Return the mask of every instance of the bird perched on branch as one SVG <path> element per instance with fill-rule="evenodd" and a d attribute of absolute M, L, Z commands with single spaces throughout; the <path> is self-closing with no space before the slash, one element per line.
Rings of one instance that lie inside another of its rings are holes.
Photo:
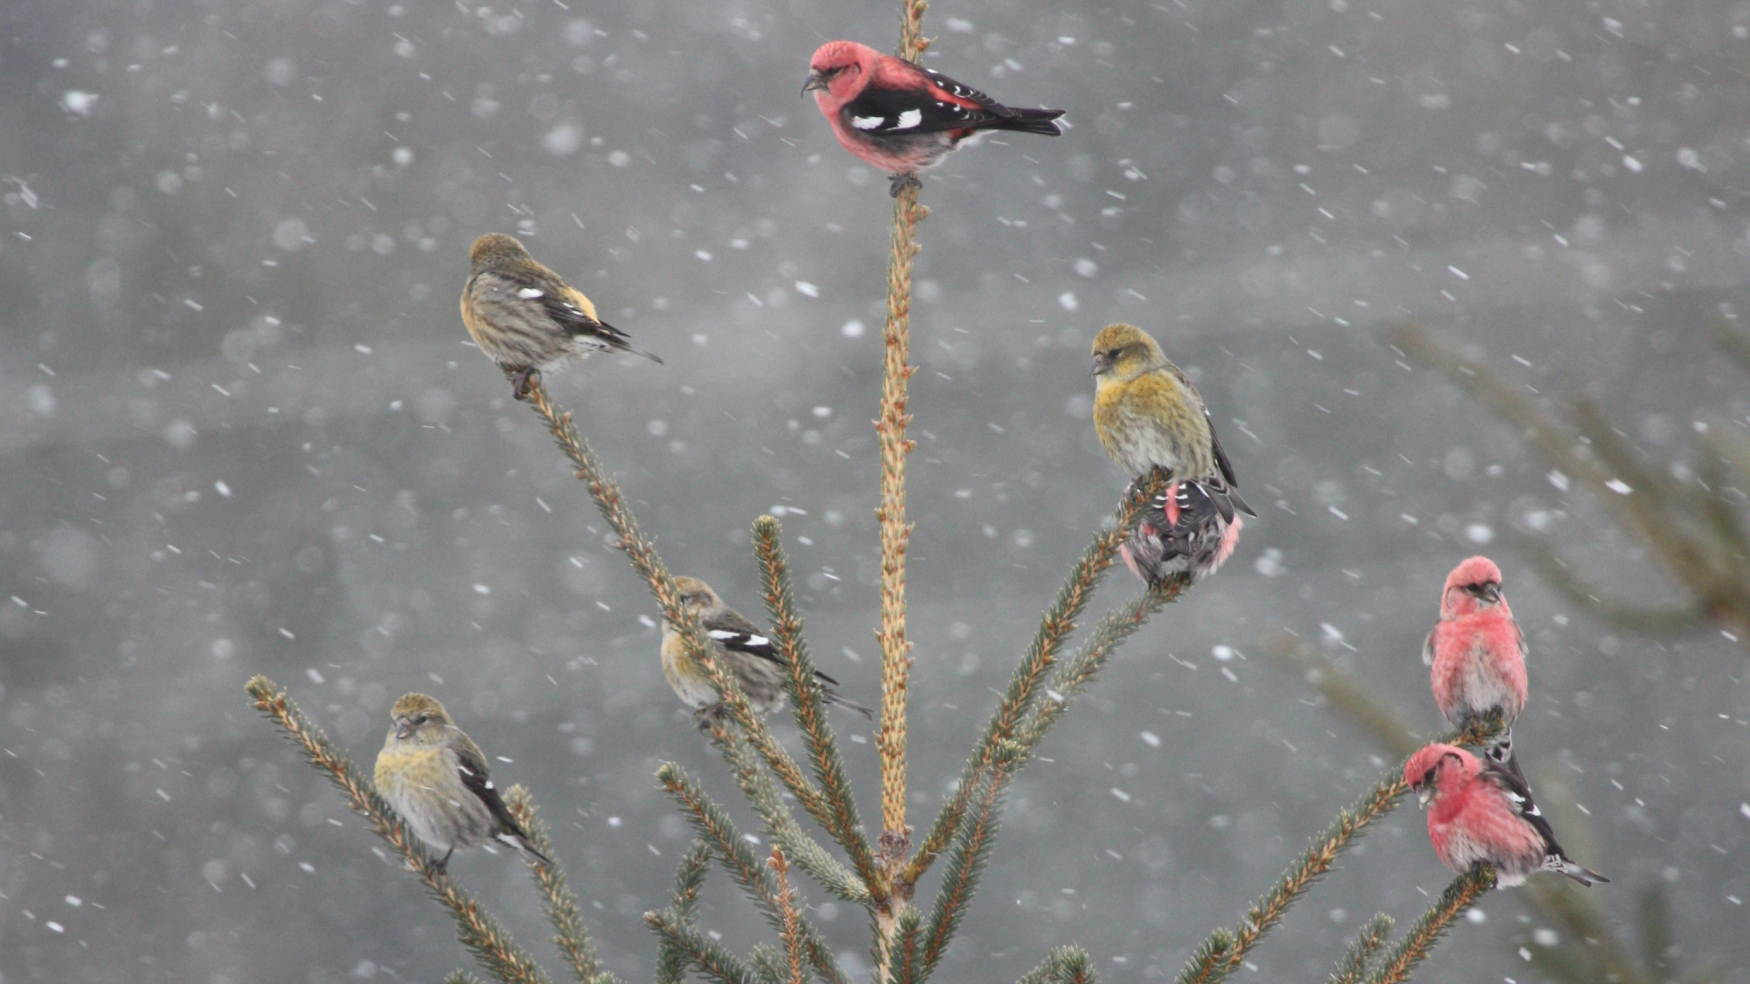
<path fill-rule="evenodd" d="M 934 72 L 852 41 L 831 41 L 816 49 L 803 93 L 812 92 L 839 142 L 856 157 L 893 175 L 889 192 L 896 197 L 905 186 L 917 183 L 916 172 L 935 164 L 948 152 L 975 141 L 986 130 L 1007 130 L 1051 136 L 1062 133 L 1052 121 L 1064 114 L 1061 110 L 1016 108 L 1000 104 L 981 91 Z"/>
<path fill-rule="evenodd" d="M 1570 860 L 1555 839 L 1551 827 L 1537 807 L 1523 778 L 1455 746 L 1437 743 L 1420 749 L 1406 762 L 1404 778 L 1428 812 L 1428 832 L 1437 856 L 1451 871 L 1462 874 L 1483 861 L 1495 866 L 1498 885 L 1509 887 L 1521 884 L 1529 873 L 1542 870 L 1562 873 L 1586 886 L 1610 880 Z"/>
<path fill-rule="evenodd" d="M 683 610 L 689 617 L 697 616 L 715 647 L 714 657 L 720 667 L 730 672 L 754 709 L 764 712 L 776 711 L 785 704 L 784 682 L 789 667 L 767 636 L 725 603 L 708 584 L 696 578 L 682 576 L 674 579 Z M 660 651 L 664 673 L 674 692 L 699 715 L 703 728 L 726 711 L 703 665 L 689 654 L 683 630 L 665 618 Z M 872 710 L 842 697 L 837 691 L 838 681 L 818 671 L 815 675 L 826 703 L 838 704 L 872 719 Z"/>
<path fill-rule="evenodd" d="M 1096 387 L 1093 416 L 1098 439 L 1114 461 L 1141 483 L 1158 467 L 1170 480 L 1169 486 L 1146 507 L 1139 525 L 1119 549 L 1128 569 L 1151 585 L 1180 572 L 1198 579 L 1216 570 L 1233 551 L 1244 515 L 1256 515 L 1237 493 L 1237 480 L 1200 395 L 1181 369 L 1169 361 L 1154 338 L 1133 325 L 1117 323 L 1100 330 L 1091 346 Z"/>
<path fill-rule="evenodd" d="M 465 327 L 480 349 L 500 366 L 513 383 L 518 400 L 527 397 L 532 379 L 542 372 L 555 370 L 597 351 L 628 352 L 662 363 L 658 356 L 632 347 L 628 334 L 598 319 L 594 303 L 548 268 L 533 259 L 521 243 L 511 236 L 494 233 L 480 236 L 471 247 L 471 271 L 459 304 Z"/>
<path fill-rule="evenodd" d="M 466 850 L 495 839 L 519 850 L 529 863 L 545 867 L 553 863 L 532 845 L 525 830 L 510 812 L 490 778 L 485 756 L 474 742 L 453 724 L 441 702 L 422 693 L 407 693 L 397 700 L 391 710 L 393 725 L 375 763 L 374 780 L 378 790 L 424 844 L 444 853 L 437 866 L 442 870 L 455 850 Z"/>
<path fill-rule="evenodd" d="M 1520 770 L 1513 756 L 1511 726 L 1525 706 L 1528 691 L 1525 638 L 1502 592 L 1499 566 L 1484 556 L 1473 556 L 1458 564 L 1445 579 L 1438 621 L 1426 638 L 1422 652 L 1424 662 L 1431 667 L 1431 684 L 1434 698 L 1447 722 L 1459 727 L 1496 714 L 1506 729 L 1488 745 L 1487 756 L 1503 767 L 1516 773 Z"/>

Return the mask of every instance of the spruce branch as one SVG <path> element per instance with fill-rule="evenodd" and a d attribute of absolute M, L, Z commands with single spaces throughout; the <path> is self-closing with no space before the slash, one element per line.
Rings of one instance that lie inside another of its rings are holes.
<path fill-rule="evenodd" d="M 787 852 L 796 863 L 835 895 L 848 902 L 867 907 L 872 901 L 866 884 L 834 858 L 801 828 L 787 804 L 783 802 L 758 758 L 738 730 L 715 724 L 710 731 L 712 743 L 719 748 L 730 767 L 736 781 L 773 840 Z"/>
<path fill-rule="evenodd" d="M 1188 577 L 1180 575 L 1149 588 L 1129 602 L 1109 612 L 1092 634 L 1052 676 L 1047 688 L 1047 700 L 1036 704 L 1016 737 L 1017 744 L 1029 754 L 1073 702 L 1090 684 L 1112 653 L 1142 627 L 1152 615 L 1178 598 L 1191 583 Z"/>
<path fill-rule="evenodd" d="M 693 918 L 701 890 L 709 869 L 712 854 L 709 846 L 704 840 L 695 840 L 689 847 L 677 869 L 675 884 L 671 897 L 671 909 L 683 919 L 689 920 Z"/>
<path fill-rule="evenodd" d="M 1411 730 L 1390 706 L 1367 689 L 1358 679 L 1317 654 L 1305 640 L 1282 633 L 1278 638 L 1267 641 L 1262 648 L 1267 655 L 1280 665 L 1295 672 L 1330 704 L 1392 754 L 1403 759 L 1424 745 L 1423 739 Z"/>
<path fill-rule="evenodd" d="M 1449 884 L 1438 901 L 1410 926 L 1403 939 L 1386 953 L 1378 970 L 1368 978 L 1366 984 L 1398 984 L 1409 980 L 1411 970 L 1422 961 L 1455 919 L 1473 904 L 1482 894 L 1495 887 L 1496 878 L 1493 866 L 1479 865 Z"/>
<path fill-rule="evenodd" d="M 922 984 L 927 978 L 921 967 L 921 942 L 922 920 L 920 912 L 915 907 L 907 906 L 897 917 L 891 957 L 891 968 L 886 980 L 890 984 Z"/>
<path fill-rule="evenodd" d="M 783 958 L 774 948 L 764 943 L 757 943 L 750 952 L 749 959 L 754 973 L 761 984 L 788 984 L 788 967 Z"/>
<path fill-rule="evenodd" d="M 710 847 L 702 840 L 695 840 L 683 856 L 677 871 L 669 911 L 677 922 L 692 926 L 699 894 L 708 871 L 711 858 Z M 685 950 L 665 936 L 660 941 L 657 971 L 655 978 L 656 984 L 684 984 L 685 974 L 689 961 Z"/>
<path fill-rule="evenodd" d="M 1226 928 L 1218 928 L 1196 949 L 1175 984 L 1212 984 L 1226 974 L 1235 941 L 1232 934 Z"/>
<path fill-rule="evenodd" d="M 557 934 L 552 938 L 579 984 L 618 984 L 617 978 L 602 969 L 595 948 L 582 923 L 576 896 L 569 889 L 564 871 L 556 864 L 534 868 L 533 875 L 543 895 L 543 907 Z M 541 817 L 527 790 L 518 783 L 506 791 L 503 801 L 524 829 L 536 850 L 549 857 L 555 856 L 546 822 Z"/>
<path fill-rule="evenodd" d="M 756 980 L 743 963 L 726 949 L 712 940 L 695 926 L 679 917 L 671 910 L 645 913 L 645 921 L 664 943 L 680 952 L 688 964 L 697 969 L 707 978 L 720 984 L 756 984 Z"/>
<path fill-rule="evenodd" d="M 1337 963 L 1329 979 L 1329 984 L 1361 984 L 1371 958 L 1384 944 L 1395 921 L 1388 915 L 1382 912 L 1374 915 L 1363 927 L 1344 955 Z"/>
<path fill-rule="evenodd" d="M 878 882 L 875 858 L 864 833 L 851 788 L 815 675 L 815 669 L 796 608 L 789 566 L 782 542 L 782 528 L 778 520 L 768 515 L 758 518 L 753 525 L 754 550 L 761 569 L 763 593 L 772 626 L 772 642 L 790 670 L 785 688 L 792 698 L 796 722 L 803 738 L 811 771 L 831 821 L 823 825 L 848 855 L 864 887 Z"/>
<path fill-rule="evenodd" d="M 444 978 L 444 984 L 479 984 L 479 979 L 458 968 Z"/>
<path fill-rule="evenodd" d="M 977 809 L 966 813 L 967 821 L 956 835 L 947 856 L 942 882 L 935 899 L 924 936 L 919 980 L 927 979 L 934 971 L 945 953 L 976 890 L 996 837 L 1000 803 L 1008 761 L 986 773 Z"/>
<path fill-rule="evenodd" d="M 685 771 L 674 763 L 666 763 L 657 771 L 657 778 L 723 866 L 751 899 L 760 905 L 773 929 L 781 931 L 782 917 L 779 909 L 773 872 L 758 860 L 725 811 L 709 797 Z M 833 952 L 812 925 L 804 919 L 799 923 L 809 960 L 818 977 L 829 984 L 851 984 L 839 967 Z"/>
<path fill-rule="evenodd" d="M 1020 979 L 1019 984 L 1094 984 L 1098 979 L 1086 950 L 1075 946 L 1065 946 L 1054 950 L 1041 965 Z"/>
<path fill-rule="evenodd" d="M 961 775 L 956 790 L 938 814 L 903 875 L 902 882 L 913 885 L 948 845 L 974 792 L 1000 743 L 1013 739 L 1057 659 L 1064 643 L 1074 632 L 1099 583 L 1139 512 L 1166 481 L 1158 474 L 1152 474 L 1142 488 L 1132 490 L 1120 504 L 1109 526 L 1086 547 L 1051 605 L 1043 613 L 1037 630 Z"/>
<path fill-rule="evenodd" d="M 1649 636 L 1665 636 L 1687 633 L 1709 625 L 1710 619 L 1705 609 L 1693 607 L 1657 608 L 1604 599 L 1597 592 L 1597 588 L 1582 577 L 1545 542 L 1531 537 L 1519 536 L 1513 538 L 1516 546 L 1525 553 L 1544 580 L 1576 605 L 1622 630 Z"/>
<path fill-rule="evenodd" d="M 1732 359 L 1745 373 L 1750 373 L 1750 335 L 1740 327 L 1722 319 L 1715 322 L 1715 344 Z"/>
<path fill-rule="evenodd" d="M 369 819 L 376 833 L 405 859 L 407 867 L 420 878 L 429 894 L 453 913 L 460 941 L 493 976 L 509 984 L 549 984 L 546 974 L 469 894 L 462 890 L 416 841 L 374 785 L 348 758 L 334 747 L 323 732 L 310 723 L 281 687 L 259 674 L 248 681 L 245 688 L 255 708 L 267 716 L 301 748 L 310 761 L 342 792 L 350 808 Z"/>
<path fill-rule="evenodd" d="M 1235 930 L 1217 929 L 1174 981 L 1178 984 L 1215 984 L 1240 964 L 1247 952 L 1282 919 L 1291 905 L 1305 892 L 1370 825 L 1390 812 L 1409 789 L 1402 777 L 1404 761 L 1350 806 L 1342 811 L 1260 899 L 1249 906 L 1241 923 Z M 1480 745 L 1501 731 L 1499 720 L 1490 720 L 1459 729 L 1436 740 L 1441 742 Z M 1212 952 L 1218 939 L 1226 940 L 1222 959 L 1209 965 L 1205 955 Z"/>
<path fill-rule="evenodd" d="M 776 874 L 778 903 L 782 919 L 781 938 L 784 942 L 789 971 L 788 984 L 805 984 L 803 965 L 803 943 L 796 898 L 788 878 L 789 866 L 780 847 L 774 844 L 767 863 Z"/>

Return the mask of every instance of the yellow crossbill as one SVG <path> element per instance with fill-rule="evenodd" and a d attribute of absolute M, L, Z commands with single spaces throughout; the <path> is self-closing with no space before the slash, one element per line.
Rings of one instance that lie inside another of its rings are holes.
<path fill-rule="evenodd" d="M 455 850 L 468 850 L 494 838 L 518 849 L 530 863 L 546 867 L 552 862 L 531 844 L 525 831 L 509 811 L 489 777 L 486 758 L 476 744 L 453 724 L 441 702 L 422 693 L 405 693 L 391 709 L 393 724 L 375 763 L 374 780 L 379 791 L 425 845 L 445 853 L 437 864 L 441 870 Z"/>
<path fill-rule="evenodd" d="M 1139 482 L 1159 467 L 1172 482 L 1146 509 L 1139 525 L 1120 550 L 1131 572 L 1152 584 L 1172 574 L 1189 571 L 1194 578 L 1213 572 L 1232 553 L 1242 521 L 1237 514 L 1256 515 L 1237 493 L 1237 480 L 1199 393 L 1181 369 L 1168 360 L 1154 338 L 1133 325 L 1117 323 L 1100 330 L 1091 347 L 1096 388 L 1093 416 L 1098 438 L 1111 457 Z"/>
<path fill-rule="evenodd" d="M 709 585 L 695 577 L 674 578 L 685 613 L 697 616 L 715 646 L 715 657 L 721 667 L 731 672 L 753 708 L 763 712 L 775 711 L 785 705 L 784 680 L 788 666 L 767 637 L 749 621 L 724 603 Z M 664 673 L 676 694 L 699 715 L 702 727 L 724 712 L 716 691 L 702 665 L 688 655 L 683 631 L 665 618 L 660 651 Z M 825 673 L 815 673 L 827 703 L 838 704 L 872 719 L 873 711 L 841 696 L 835 689 L 839 683 Z"/>
<path fill-rule="evenodd" d="M 464 324 L 479 348 L 502 368 L 513 383 L 518 399 L 526 397 L 531 379 L 542 371 L 553 371 L 597 351 L 630 352 L 661 363 L 659 356 L 633 348 L 626 333 L 599 320 L 594 303 L 548 268 L 533 259 L 521 243 L 511 236 L 495 233 L 478 237 L 471 249 L 471 273 L 461 296 L 460 309 Z"/>

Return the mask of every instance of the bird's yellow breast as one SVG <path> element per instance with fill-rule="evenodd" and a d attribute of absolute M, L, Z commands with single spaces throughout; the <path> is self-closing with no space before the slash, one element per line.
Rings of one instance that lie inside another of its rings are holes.
<path fill-rule="evenodd" d="M 411 742 L 399 742 L 391 740 L 380 752 L 375 763 L 374 780 L 380 788 L 404 783 L 427 784 L 442 774 L 446 767 L 442 747 L 421 745 Z"/>

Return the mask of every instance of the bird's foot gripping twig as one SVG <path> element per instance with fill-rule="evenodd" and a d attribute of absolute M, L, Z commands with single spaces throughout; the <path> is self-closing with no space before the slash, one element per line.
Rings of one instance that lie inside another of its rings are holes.
<path fill-rule="evenodd" d="M 699 730 L 703 732 L 714 731 L 728 720 L 730 713 L 726 705 L 722 702 L 716 702 L 699 708 L 693 713 L 698 723 Z"/>
<path fill-rule="evenodd" d="M 921 183 L 914 171 L 894 174 L 890 178 L 890 197 L 898 198 L 905 189 L 913 187 L 921 188 Z"/>
<path fill-rule="evenodd" d="M 507 370 L 507 375 L 513 385 L 513 395 L 518 401 L 531 402 L 532 388 L 541 382 L 541 374 L 538 368 L 528 367 L 520 370 Z"/>

